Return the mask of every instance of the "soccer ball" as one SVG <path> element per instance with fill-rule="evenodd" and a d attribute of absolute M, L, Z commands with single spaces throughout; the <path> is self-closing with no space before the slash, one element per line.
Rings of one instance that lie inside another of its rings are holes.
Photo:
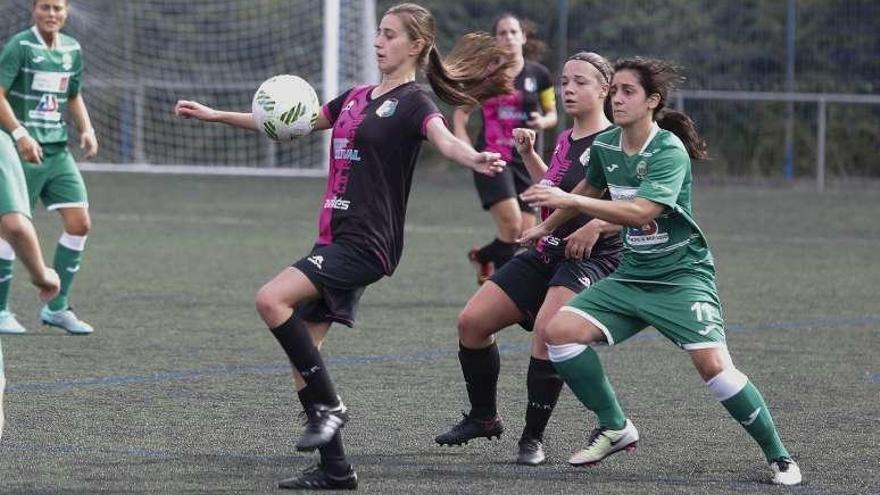
<path fill-rule="evenodd" d="M 255 93 L 252 103 L 252 112 L 259 129 L 269 138 L 276 141 L 287 141 L 306 135 L 313 130 L 320 109 L 320 105 L 316 92 L 310 84 L 300 77 L 293 75 L 277 75 L 263 82 Z"/>

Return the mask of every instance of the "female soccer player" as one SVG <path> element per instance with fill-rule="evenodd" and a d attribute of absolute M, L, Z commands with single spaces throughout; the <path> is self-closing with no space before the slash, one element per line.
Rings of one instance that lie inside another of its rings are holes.
<path fill-rule="evenodd" d="M 534 465 L 544 463 L 543 433 L 557 401 L 563 383 L 549 361 L 543 335 L 546 325 L 559 308 L 577 293 L 606 276 L 617 266 L 622 245 L 617 232 L 619 227 L 579 214 L 543 238 L 539 246 L 515 257 L 492 276 L 473 296 L 459 316 L 459 358 L 472 408 L 462 421 L 435 440 L 442 445 L 459 445 L 474 438 L 500 435 L 503 429 L 496 407 L 496 389 L 499 371 L 499 353 L 493 334 L 515 323 L 534 330 L 527 379 L 528 401 L 525 426 L 519 441 L 518 464 Z M 559 135 L 549 170 L 534 148 L 535 130 L 518 128 L 514 131 L 516 144 L 533 181 L 570 190 L 585 179 L 585 167 L 591 145 L 597 134 L 612 127 L 605 113 L 605 102 L 612 74 L 611 63 L 596 53 L 580 52 L 568 58 L 561 79 L 561 93 L 567 114 L 573 116 L 574 126 Z M 541 213 L 545 219 L 552 210 L 545 209 Z"/>
<path fill-rule="evenodd" d="M 382 18 L 374 44 L 382 80 L 378 86 L 355 86 L 324 106 L 317 120 L 315 130 L 332 129 L 333 151 L 323 209 L 319 219 L 319 236 L 312 251 L 264 285 L 257 295 L 257 310 L 291 360 L 300 399 L 307 413 L 307 426 L 296 446 L 301 451 L 320 449 L 321 461 L 317 466 L 280 483 L 281 488 L 320 489 L 356 488 L 356 473 L 345 457 L 340 430 L 349 418 L 347 410 L 338 396 L 318 350 L 332 322 L 353 326 L 358 302 L 366 286 L 393 272 L 401 256 L 405 209 L 415 164 L 423 140 L 428 139 L 443 155 L 477 171 L 490 175 L 502 171 L 504 163 L 497 152 L 478 152 L 452 134 L 428 94 L 415 83 L 416 70 L 422 67 L 436 95 L 452 105 L 472 105 L 511 88 L 502 52 L 487 35 L 467 35 L 454 53 L 469 53 L 469 58 L 449 60 L 457 68 L 451 73 L 435 48 L 435 23 L 429 11 L 415 4 L 403 4 L 390 8 Z M 256 130 L 252 113 L 219 112 L 192 101 L 177 102 L 176 114 Z"/>
<path fill-rule="evenodd" d="M 8 39 L 0 56 L 0 122 L 12 136 L 22 159 L 31 209 L 40 198 L 49 210 L 57 210 L 62 217 L 63 230 L 54 255 L 54 267 L 61 278 L 61 289 L 56 297 L 43 306 L 39 316 L 44 324 L 59 327 L 72 334 L 90 334 L 94 328 L 78 318 L 71 309 L 68 298 L 74 278 L 79 269 L 91 223 L 85 183 L 67 146 L 67 128 L 62 116 L 68 109 L 80 133 L 80 146 L 84 151 L 83 158 L 89 158 L 97 154 L 98 144 L 81 92 L 83 64 L 80 45 L 75 39 L 60 32 L 68 16 L 69 0 L 34 0 L 32 11 L 34 26 Z M 0 264 L 0 333 L 22 333 L 26 330 L 7 309 L 14 255 L 6 242 L 0 242 Z"/>
<path fill-rule="evenodd" d="M 9 136 L 0 130 L 0 237 L 5 240 L 0 247 L 0 256 L 12 259 L 17 252 L 31 276 L 31 281 L 38 289 L 41 300 L 48 301 L 57 295 L 60 283 L 57 273 L 51 268 L 45 266 L 37 236 L 30 219 L 31 211 L 27 195 L 27 188 L 16 148 Z M 4 422 L 3 401 L 5 382 L 2 348 L 0 345 L 0 438 L 2 434 Z"/>
<path fill-rule="evenodd" d="M 556 103 L 553 83 L 548 70 L 542 64 L 526 59 L 526 55 L 541 48 L 532 48 L 540 43 L 525 34 L 522 20 L 511 14 L 504 14 L 496 20 L 493 29 L 498 45 L 507 50 L 514 65 L 510 69 L 515 89 L 513 93 L 496 96 L 482 103 L 479 108 L 482 118 L 482 126 L 475 145 L 476 149 L 497 152 L 509 163 L 504 172 L 493 177 L 475 174 L 474 179 L 483 209 L 489 211 L 496 226 L 496 239 L 480 248 L 474 248 L 467 255 L 477 271 L 477 284 L 482 284 L 490 275 L 513 257 L 518 247 L 515 240 L 523 231 L 535 224 L 535 211 L 516 197 L 533 183 L 514 144 L 512 130 L 523 126 L 537 130 L 548 129 L 557 125 Z M 469 118 L 475 106 L 457 108 L 452 116 L 455 135 L 466 142 L 471 143 L 467 130 Z"/>
<path fill-rule="evenodd" d="M 774 484 L 793 485 L 801 482 L 801 472 L 780 439 L 767 406 L 757 388 L 734 366 L 727 348 L 720 300 L 716 289 L 714 263 L 705 237 L 693 219 L 691 204 L 691 158 L 705 158 L 706 150 L 692 120 L 685 114 L 664 108 L 669 94 L 682 79 L 675 68 L 660 60 L 634 58 L 617 61 L 611 87 L 614 122 L 620 127 L 598 137 L 593 144 L 583 196 L 545 185 L 535 185 L 521 196 L 531 204 L 558 209 L 552 216 L 523 235 L 523 241 L 538 240 L 571 215 L 583 212 L 605 221 L 627 226 L 622 236 L 626 247 L 619 268 L 607 278 L 577 295 L 551 320 L 546 332 L 550 360 L 580 401 L 598 416 L 599 426 L 591 434 L 586 447 L 569 458 L 572 465 L 591 465 L 618 451 L 635 449 L 639 436 L 631 420 L 627 419 L 591 345 L 619 343 L 651 325 L 686 352 L 713 394 L 759 445 L 771 467 Z M 607 187 L 613 201 L 597 199 Z"/>

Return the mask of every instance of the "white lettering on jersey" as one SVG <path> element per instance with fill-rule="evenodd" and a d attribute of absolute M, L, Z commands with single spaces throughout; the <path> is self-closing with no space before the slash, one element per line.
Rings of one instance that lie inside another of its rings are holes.
<path fill-rule="evenodd" d="M 51 93 L 66 93 L 69 85 L 71 74 L 66 72 L 57 72 L 35 71 L 31 89 L 35 91 Z"/>
<path fill-rule="evenodd" d="M 639 189 L 638 187 L 631 187 L 623 186 L 609 185 L 609 191 L 613 200 L 618 201 L 632 201 L 634 200 Z"/>
<path fill-rule="evenodd" d="M 359 162 L 361 159 L 359 155 L 359 150 L 348 147 L 349 140 L 346 138 L 333 138 L 334 159 L 345 160 L 355 162 Z"/>
<path fill-rule="evenodd" d="M 529 115 L 525 112 L 518 110 L 516 107 L 504 105 L 498 107 L 498 118 L 501 120 L 528 120 Z"/>
<path fill-rule="evenodd" d="M 335 196 L 332 198 L 325 199 L 324 208 L 327 209 L 348 210 L 350 206 L 350 200 L 345 200 Z"/>

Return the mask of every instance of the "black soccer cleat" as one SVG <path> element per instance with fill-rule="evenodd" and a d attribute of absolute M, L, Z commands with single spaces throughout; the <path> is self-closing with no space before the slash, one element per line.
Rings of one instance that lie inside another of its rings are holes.
<path fill-rule="evenodd" d="M 354 469 L 350 467 L 348 472 L 340 476 L 332 475 L 326 470 L 322 464 L 317 464 L 305 470 L 299 475 L 280 481 L 277 486 L 281 489 L 318 490 L 356 490 L 358 485 L 358 480 L 357 475 Z"/>
<path fill-rule="evenodd" d="M 541 441 L 533 438 L 522 438 L 518 445 L 518 453 L 516 463 L 522 465 L 536 466 L 545 463 L 545 454 L 543 450 L 543 446 Z"/>
<path fill-rule="evenodd" d="M 307 415 L 305 424 L 305 428 L 301 437 L 294 447 L 299 451 L 304 451 L 308 452 L 313 451 L 329 442 L 335 435 L 349 420 L 349 415 L 346 407 L 340 400 L 337 406 L 332 407 L 321 404 L 315 404 L 311 411 Z"/>
<path fill-rule="evenodd" d="M 435 438 L 436 443 L 443 445 L 458 445 L 467 444 L 471 439 L 480 438 L 500 438 L 504 430 L 503 424 L 501 419 L 498 415 L 488 418 L 475 418 L 463 413 L 463 419 L 446 433 L 439 435 Z"/>

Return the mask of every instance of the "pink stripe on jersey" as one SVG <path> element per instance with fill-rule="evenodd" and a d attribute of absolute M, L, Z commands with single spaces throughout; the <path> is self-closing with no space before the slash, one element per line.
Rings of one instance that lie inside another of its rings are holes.
<path fill-rule="evenodd" d="M 572 132 L 572 128 L 564 131 L 558 136 L 556 146 L 552 155 L 550 165 L 541 183 L 553 186 L 559 186 L 573 163 L 567 158 L 571 144 L 569 138 Z M 554 211 L 551 208 L 541 207 L 541 214 L 542 220 L 545 220 Z"/>
<path fill-rule="evenodd" d="M 348 176 L 352 166 L 351 155 L 347 152 L 353 143 L 358 128 L 365 118 L 364 110 L 369 103 L 369 94 L 374 86 L 360 86 L 352 89 L 345 101 L 339 114 L 333 125 L 329 153 L 329 166 L 328 181 L 321 212 L 318 223 L 319 233 L 317 244 L 329 244 L 333 241 L 332 224 L 332 216 L 340 201 L 340 197 L 345 193 L 348 185 Z"/>
<path fill-rule="evenodd" d="M 427 126 L 430 120 L 438 116 L 442 121 L 444 126 L 448 124 L 445 118 L 442 113 L 438 112 L 434 112 L 427 115 L 424 119 L 421 126 L 421 134 L 427 138 Z"/>

